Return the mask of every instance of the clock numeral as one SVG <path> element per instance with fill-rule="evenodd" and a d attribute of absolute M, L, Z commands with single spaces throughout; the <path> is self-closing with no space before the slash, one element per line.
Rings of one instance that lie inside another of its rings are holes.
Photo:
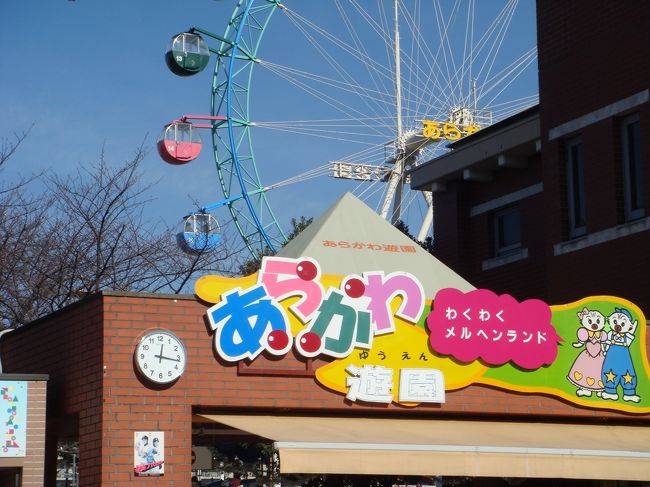
<path fill-rule="evenodd" d="M 162 342 L 164 338 L 162 335 L 157 335 L 157 338 L 158 342 Z"/>
<path fill-rule="evenodd" d="M 140 359 L 144 359 L 145 357 L 144 353 L 141 353 L 140 355 Z"/>
<path fill-rule="evenodd" d="M 172 376 L 172 372 L 170 371 L 168 371 L 168 377 L 171 377 Z"/>
<path fill-rule="evenodd" d="M 148 364 L 146 363 L 143 364 L 143 369 L 147 369 L 148 368 Z"/>
<path fill-rule="evenodd" d="M 150 371 L 151 375 L 152 377 L 154 373 L 154 370 L 152 370 Z"/>
<path fill-rule="evenodd" d="M 163 374 L 161 373 L 160 372 L 158 376 L 160 380 L 161 379 L 163 378 Z"/>
<path fill-rule="evenodd" d="M 174 346 L 174 350 L 172 351 L 177 352 L 178 352 L 178 346 Z"/>
<path fill-rule="evenodd" d="M 177 364 L 173 367 L 177 370 L 178 370 L 178 366 Z"/>
<path fill-rule="evenodd" d="M 154 338 L 152 337 L 150 338 L 149 339 L 149 343 L 153 343 L 152 344 L 154 343 Z"/>
<path fill-rule="evenodd" d="M 145 344 L 146 345 L 143 345 L 142 349 L 146 351 L 149 350 L 149 345 Z"/>

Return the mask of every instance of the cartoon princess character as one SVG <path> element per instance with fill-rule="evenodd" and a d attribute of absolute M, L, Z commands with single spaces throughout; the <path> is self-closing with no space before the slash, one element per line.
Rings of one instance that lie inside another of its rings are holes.
<path fill-rule="evenodd" d="M 577 386 L 576 395 L 582 397 L 590 397 L 594 391 L 599 396 L 604 387 L 601 377 L 602 366 L 605 358 L 602 345 L 607 341 L 607 333 L 603 330 L 606 320 L 603 314 L 596 310 L 590 310 L 585 307 L 576 314 L 580 320 L 581 326 L 577 331 L 578 341 L 572 344 L 576 348 L 586 347 L 583 351 L 579 354 L 566 377 L 570 382 Z"/>

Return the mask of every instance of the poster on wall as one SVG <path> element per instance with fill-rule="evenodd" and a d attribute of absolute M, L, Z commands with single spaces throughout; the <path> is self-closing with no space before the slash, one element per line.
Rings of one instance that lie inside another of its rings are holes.
<path fill-rule="evenodd" d="M 27 409 L 27 382 L 23 381 L 0 381 L 0 416 L 2 428 L 2 433 L 0 437 L 0 457 L 24 457 L 26 453 L 26 431 Z"/>
<path fill-rule="evenodd" d="M 546 394 L 583 407 L 643 414 L 650 412 L 650 367 L 646 345 L 646 317 L 640 308 L 625 298 L 605 295 L 586 297 L 575 302 L 550 305 L 536 298 L 520 301 L 507 294 L 499 295 L 485 288 L 465 292 L 451 288 L 440 288 L 433 297 L 426 296 L 417 277 L 405 272 L 372 271 L 344 276 L 323 275 L 317 261 L 306 256 L 298 259 L 264 257 L 259 273 L 239 279 L 205 275 L 196 282 L 196 293 L 204 301 L 215 304 L 206 310 L 215 354 L 226 362 L 252 361 L 262 353 L 280 358 L 290 353 L 307 358 L 325 357 L 329 362 L 315 369 L 315 380 L 326 388 L 343 395 L 351 403 L 393 403 L 413 407 L 426 403 L 445 403 L 447 393 L 476 383 L 525 394 Z"/>
<path fill-rule="evenodd" d="M 165 459 L 164 450 L 164 432 L 160 431 L 138 431 L 134 433 L 134 472 L 136 476 L 160 476 L 164 475 L 164 463 Z"/>

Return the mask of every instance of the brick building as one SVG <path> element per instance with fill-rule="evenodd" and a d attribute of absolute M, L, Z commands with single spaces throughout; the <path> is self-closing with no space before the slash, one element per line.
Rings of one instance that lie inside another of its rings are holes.
<path fill-rule="evenodd" d="M 650 221 L 648 217 L 650 180 L 648 141 L 650 137 L 650 67 L 647 61 L 650 51 L 648 44 L 639 41 L 645 37 L 644 19 L 650 15 L 650 5 L 641 2 L 627 4 L 539 1 L 537 8 L 540 105 L 450 145 L 452 152 L 420 167 L 411 174 L 414 186 L 423 189 L 433 188 L 436 208 L 435 255 L 478 287 L 513 293 L 519 298 L 540 297 L 555 303 L 587 295 L 612 294 L 627 297 L 645 309 L 650 308 L 650 258 L 646 250 L 650 245 Z"/>

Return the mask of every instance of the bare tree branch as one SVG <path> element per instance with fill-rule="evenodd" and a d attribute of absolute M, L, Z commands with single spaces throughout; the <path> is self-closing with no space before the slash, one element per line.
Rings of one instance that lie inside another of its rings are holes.
<path fill-rule="evenodd" d="M 74 175 L 66 177 L 54 175 L 45 178 L 46 191 L 35 197 L 27 197 L 22 185 L 0 195 L 0 325 L 16 327 L 86 296 L 104 290 L 115 290 L 177 293 L 186 291 L 194 279 L 205 273 L 234 274 L 239 256 L 231 242 L 224 242 L 218 252 L 200 252 L 195 255 L 184 255 L 176 245 L 172 229 L 161 228 L 145 216 L 145 207 L 151 200 L 151 185 L 143 184 L 142 162 L 147 154 L 141 146 L 131 159 L 114 168 L 105 160 L 103 152 L 98 163 L 81 168 Z M 4 152 L 9 158 L 25 136 Z"/>
<path fill-rule="evenodd" d="M 14 154 L 23 141 L 25 140 L 31 130 L 33 126 L 25 131 L 18 133 L 14 133 L 14 139 L 15 140 L 11 141 L 4 137 L 0 139 L 0 167 L 2 167 Z"/>

